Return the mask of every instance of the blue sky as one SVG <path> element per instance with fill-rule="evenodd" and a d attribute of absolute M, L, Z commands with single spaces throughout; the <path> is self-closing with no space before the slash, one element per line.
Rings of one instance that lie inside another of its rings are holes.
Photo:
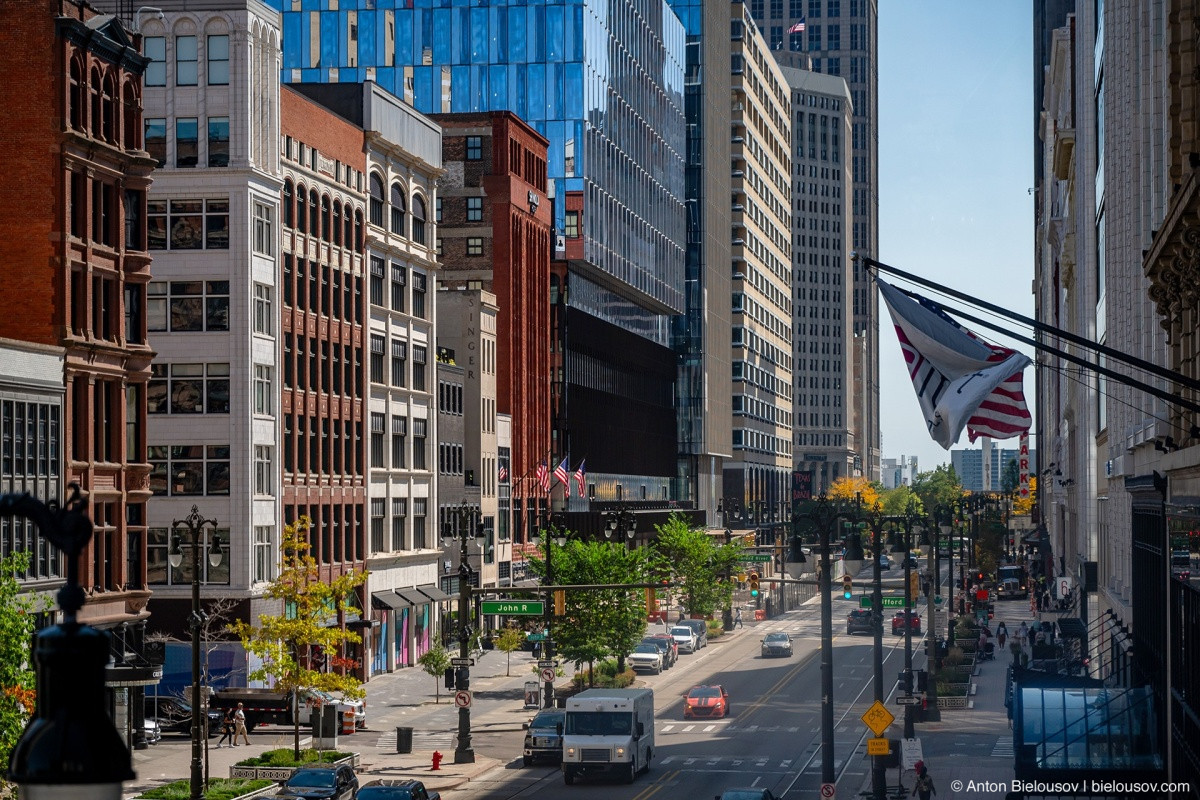
<path fill-rule="evenodd" d="M 879 173 L 880 261 L 1032 317 L 1031 285 L 1033 273 L 1033 146 L 1032 9 L 1029 2 L 980 3 L 957 0 L 883 0 L 879 4 Z M 950 461 L 950 454 L 928 437 L 888 314 L 881 303 L 880 345 L 883 457 L 917 456 L 922 471 Z M 1031 366 L 1025 370 L 1025 392 L 1032 411 L 1034 396 L 1034 372 Z M 1032 357 L 1032 349 L 980 329 L 985 338 L 1020 349 Z M 969 446 L 965 430 L 956 447 Z M 1000 446 L 1016 447 L 1015 438 Z"/>

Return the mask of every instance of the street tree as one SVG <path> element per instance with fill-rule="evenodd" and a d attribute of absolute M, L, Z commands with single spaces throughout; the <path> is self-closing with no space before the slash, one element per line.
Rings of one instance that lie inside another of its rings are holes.
<path fill-rule="evenodd" d="M 493 638 L 495 648 L 506 654 L 506 677 L 511 676 L 511 654 L 521 648 L 525 639 L 525 632 L 511 623 L 499 631 Z"/>
<path fill-rule="evenodd" d="M 708 617 L 718 609 L 729 607 L 732 601 L 732 582 L 723 580 L 727 570 L 735 572 L 743 549 L 737 544 L 719 544 L 701 529 L 691 527 L 684 517 L 673 513 L 665 524 L 655 526 L 658 534 L 649 557 L 651 572 L 657 577 L 668 580 L 675 585 L 686 613 L 693 616 Z"/>
<path fill-rule="evenodd" d="M 18 741 L 35 706 L 35 679 L 30 651 L 34 627 L 34 615 L 40 605 L 33 596 L 23 593 L 17 578 L 28 569 L 30 557 L 27 551 L 16 551 L 0 559 L 0 759 L 0 763 L 7 764 L 12 750 Z M 0 779 L 0 790 L 7 785 Z"/>
<path fill-rule="evenodd" d="M 439 642 L 434 642 L 430 649 L 416 659 L 418 664 L 428 674 L 434 677 L 436 681 L 441 681 L 447 669 L 451 668 L 451 656 L 444 646 Z M 441 682 L 435 684 L 435 703 L 440 703 L 440 694 Z"/>
<path fill-rule="evenodd" d="M 878 484 L 874 484 L 863 477 L 853 477 L 845 476 L 836 479 L 831 483 L 827 494 L 830 499 L 846 501 L 852 503 L 860 499 L 864 509 L 872 509 L 880 499 L 880 490 Z"/>
<path fill-rule="evenodd" d="M 359 634 L 328 623 L 338 615 L 357 612 L 351 602 L 366 579 L 365 571 L 354 570 L 326 581 L 321 580 L 316 561 L 309 553 L 310 518 L 302 516 L 294 523 L 285 526 L 281 545 L 282 559 L 278 577 L 267 586 L 264 596 L 282 602 L 282 614 L 259 614 L 257 627 L 240 620 L 229 627 L 246 649 L 261 660 L 261 666 L 248 674 L 251 680 L 268 682 L 278 690 L 290 694 L 296 707 L 293 724 L 295 758 L 300 758 L 300 724 L 299 699 L 302 691 L 314 689 L 360 699 L 365 694 L 357 678 L 347 672 L 348 662 L 334 660 L 337 670 L 324 672 L 312 668 L 310 659 L 301 657 L 319 646 L 321 652 L 338 654 L 346 644 L 361 642 Z"/>
<path fill-rule="evenodd" d="M 956 509 L 959 501 L 963 495 L 962 485 L 952 465 L 943 464 L 931 471 L 919 473 L 914 479 L 912 487 L 914 492 L 920 499 L 927 513 L 935 513 L 939 509 Z"/>
<path fill-rule="evenodd" d="M 1030 515 L 1037 501 L 1037 479 L 1034 475 L 1029 478 L 1029 490 L 1028 495 L 1023 497 L 1018 495 L 1013 502 L 1012 514 L 1018 516 L 1025 516 Z"/>

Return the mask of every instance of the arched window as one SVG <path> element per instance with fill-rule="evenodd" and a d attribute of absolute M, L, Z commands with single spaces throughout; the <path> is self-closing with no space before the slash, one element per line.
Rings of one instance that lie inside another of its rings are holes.
<path fill-rule="evenodd" d="M 85 130 L 83 119 L 87 102 L 86 97 L 86 84 L 84 80 L 82 67 L 78 60 L 72 60 L 70 67 L 69 123 L 71 128 L 78 130 Z"/>
<path fill-rule="evenodd" d="M 309 232 L 314 238 L 319 234 L 319 215 L 318 195 L 316 189 L 310 189 L 309 196 Z"/>
<path fill-rule="evenodd" d="M 296 209 L 296 224 L 297 230 L 301 233 L 307 233 L 308 227 L 307 228 L 306 197 L 306 191 L 304 185 L 298 185 L 296 193 L 297 204 Z"/>
<path fill-rule="evenodd" d="M 405 235 L 405 216 L 407 209 L 403 187 L 398 183 L 392 184 L 390 197 L 391 205 L 391 232 L 401 235 Z"/>
<path fill-rule="evenodd" d="M 116 125 L 116 106 L 117 92 L 113 76 L 110 74 L 104 77 L 102 88 L 102 137 L 106 142 L 115 144 L 117 140 Z"/>
<path fill-rule="evenodd" d="M 370 177 L 370 223 L 382 227 L 384 224 L 384 186 L 382 178 L 376 173 L 372 173 Z"/>
<path fill-rule="evenodd" d="M 322 195 L 321 200 L 321 240 L 328 242 L 331 240 L 330 226 L 330 217 L 331 213 L 330 200 L 328 195 Z"/>
<path fill-rule="evenodd" d="M 92 70 L 90 84 L 90 117 L 88 121 L 88 129 L 94 138 L 102 138 L 101 124 L 102 116 L 101 99 L 102 95 L 101 78 L 98 70 Z"/>
<path fill-rule="evenodd" d="M 333 203 L 332 214 L 332 234 L 334 245 L 341 246 L 343 242 L 342 213 L 342 205 L 340 200 L 335 199 Z"/>
<path fill-rule="evenodd" d="M 356 244 L 353 231 L 354 219 L 349 205 L 346 205 L 343 221 L 344 228 L 343 235 L 344 246 L 352 250 L 356 250 Z"/>
<path fill-rule="evenodd" d="M 354 245 L 355 252 L 361 253 L 364 251 L 363 228 L 363 216 L 360 210 L 356 210 L 354 217 Z"/>
<path fill-rule="evenodd" d="M 289 179 L 285 181 L 283 192 L 283 225 L 287 228 L 293 227 L 294 223 L 294 191 L 292 181 Z"/>
<path fill-rule="evenodd" d="M 125 150 L 137 150 L 142 149 L 142 134 L 141 111 L 136 87 L 130 82 L 126 82 L 124 89 L 124 94 L 122 106 L 123 118 L 123 137 Z"/>
<path fill-rule="evenodd" d="M 426 211 L 424 200 L 420 195 L 413 196 L 412 213 L 412 233 L 411 237 L 414 242 L 424 245 L 426 241 L 425 233 Z"/>

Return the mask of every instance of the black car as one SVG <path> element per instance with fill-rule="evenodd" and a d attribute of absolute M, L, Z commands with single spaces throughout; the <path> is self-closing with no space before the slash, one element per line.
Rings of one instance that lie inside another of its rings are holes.
<path fill-rule="evenodd" d="M 191 704 L 173 696 L 144 696 L 144 717 L 148 720 L 156 720 L 162 733 L 179 733 L 190 734 L 192 721 Z M 221 733 L 223 716 L 222 712 L 210 709 L 207 714 L 208 720 L 208 736 L 215 736 Z"/>
<path fill-rule="evenodd" d="M 565 718 L 565 711 L 560 709 L 547 709 L 537 713 L 527 725 L 523 749 L 523 765 L 528 766 L 538 759 L 542 758 L 560 762 L 562 758 L 562 735 Z"/>
<path fill-rule="evenodd" d="M 875 630 L 872 619 L 872 611 L 869 609 L 855 609 L 850 612 L 847 618 L 847 626 L 846 631 L 848 635 L 858 632 L 871 633 Z"/>
<path fill-rule="evenodd" d="M 307 767 L 296 770 L 275 796 L 292 800 L 354 800 L 359 786 L 358 778 L 351 767 L 347 765 L 325 767 Z"/>
<path fill-rule="evenodd" d="M 357 795 L 357 800 L 440 800 L 441 795 L 437 792 L 429 792 L 421 781 L 409 779 L 383 779 L 366 785 L 360 788 Z"/>
<path fill-rule="evenodd" d="M 673 640 L 670 640 L 666 637 L 649 636 L 642 639 L 640 644 L 648 644 L 656 646 L 660 651 L 662 655 L 664 668 L 668 668 L 675 663 L 677 650 L 673 645 Z"/>
<path fill-rule="evenodd" d="M 761 656 L 765 658 L 772 656 L 780 656 L 791 657 L 793 654 L 793 647 L 790 635 L 785 632 L 774 632 L 766 635 L 761 642 Z"/>

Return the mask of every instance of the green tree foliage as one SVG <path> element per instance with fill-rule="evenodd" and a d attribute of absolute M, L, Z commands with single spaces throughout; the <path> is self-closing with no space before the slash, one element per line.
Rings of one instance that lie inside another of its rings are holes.
<path fill-rule="evenodd" d="M 1019 486 L 1020 480 L 1020 474 L 1018 460 L 1015 458 L 1011 458 L 1003 465 L 1001 490 L 1005 493 L 1010 493 L 1016 491 Z"/>
<path fill-rule="evenodd" d="M 362 641 L 358 634 L 326 623 L 339 612 L 352 613 L 357 610 L 351 604 L 357 589 L 367 580 L 365 571 L 353 571 L 324 582 L 320 578 L 316 561 L 309 553 L 309 518 L 301 516 L 295 523 L 285 526 L 281 548 L 283 555 L 278 577 L 266 588 L 265 596 L 282 602 L 283 612 L 277 615 L 260 614 L 258 627 L 239 620 L 229 628 L 239 638 L 244 647 L 262 660 L 262 666 L 249 674 L 251 680 L 270 682 L 277 690 L 297 695 L 305 689 L 316 689 L 361 699 L 364 693 L 357 678 L 343 672 L 347 665 L 342 662 L 342 672 L 322 672 L 312 669 L 302 655 L 319 646 L 326 653 L 339 653 L 345 644 Z M 300 713 L 294 714 L 294 749 L 298 759 L 300 751 Z"/>
<path fill-rule="evenodd" d="M 493 638 L 494 647 L 507 655 L 506 668 L 506 677 L 511 676 L 511 654 L 521 648 L 525 639 L 525 632 L 514 625 L 510 624 L 499 631 Z"/>
<path fill-rule="evenodd" d="M 920 499 L 927 514 L 935 514 L 939 508 L 954 510 L 963 494 L 961 483 L 952 466 L 943 464 L 931 471 L 920 473 L 914 478 L 912 490 Z"/>
<path fill-rule="evenodd" d="M 727 569 L 736 572 L 742 549 L 738 544 L 719 544 L 701 529 L 691 528 L 683 517 L 673 513 L 666 523 L 655 527 L 658 533 L 650 558 L 650 567 L 655 576 L 671 580 L 682 599 L 682 604 L 687 613 L 693 616 L 708 617 L 718 609 L 728 607 L 732 601 L 732 582 L 722 580 Z"/>
<path fill-rule="evenodd" d="M 643 589 L 615 589 L 571 590 L 565 593 L 565 620 L 556 620 L 551 634 L 560 654 L 567 660 L 590 664 L 609 656 L 616 657 L 620 671 L 624 669 L 624 658 L 642 638 L 646 622 L 645 593 Z M 545 539 L 554 548 L 552 557 L 553 583 L 566 585 L 595 584 L 617 585 L 644 582 L 647 577 L 647 551 L 640 548 L 629 549 L 624 544 L 605 541 L 583 541 L 571 538 L 561 547 L 554 543 L 552 534 Z M 545 577 L 545 560 L 530 558 L 532 572 L 541 577 Z"/>
<path fill-rule="evenodd" d="M 418 657 L 417 662 L 425 672 L 435 678 L 435 703 L 440 702 L 440 687 L 446 670 L 451 667 L 451 657 L 449 653 L 439 642 L 435 642 L 428 651 Z"/>
<path fill-rule="evenodd" d="M 917 515 L 924 514 L 923 505 L 920 497 L 908 485 L 902 485 L 891 489 L 884 489 L 881 494 L 881 501 L 884 514 L 891 516 L 904 516 L 908 511 L 911 503 Z"/>
<path fill-rule="evenodd" d="M 33 615 L 39 606 L 32 596 L 23 593 L 17 577 L 25 572 L 29 564 L 29 552 L 14 552 L 0 560 L 0 755 L 1 763 L 7 764 L 12 750 L 21 736 L 27 721 L 34 709 L 35 691 L 35 677 L 31 662 L 30 649 L 34 627 Z M 0 787 L 6 785 L 0 780 Z"/>

